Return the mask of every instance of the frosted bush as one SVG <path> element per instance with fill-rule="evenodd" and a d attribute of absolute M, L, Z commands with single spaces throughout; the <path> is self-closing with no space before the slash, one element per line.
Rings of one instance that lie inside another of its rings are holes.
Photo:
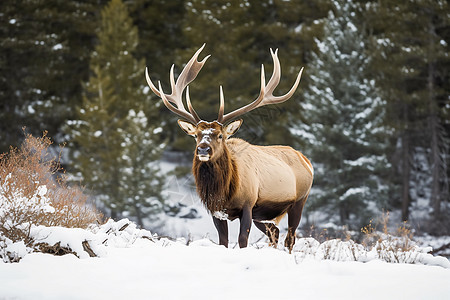
<path fill-rule="evenodd" d="M 326 241 L 319 246 L 315 255 L 317 259 L 326 259 L 340 261 L 366 261 L 366 252 L 363 246 L 354 242 L 353 240 L 343 241 L 339 239 L 335 239 Z"/>
<path fill-rule="evenodd" d="M 3 225 L 6 229 L 10 229 L 24 225 L 24 218 L 25 216 L 46 214 L 55 212 L 55 208 L 52 205 L 47 193 L 48 191 L 46 185 L 39 185 L 31 196 L 25 195 L 23 189 L 12 182 L 11 174 L 8 174 L 0 186 L 0 220 L 4 221 Z M 21 214 L 11 214 L 17 212 Z"/>
<path fill-rule="evenodd" d="M 34 183 L 35 187 L 34 191 L 30 192 L 25 192 L 22 186 L 13 181 L 11 174 L 8 174 L 0 184 L 0 233 L 14 242 L 21 240 L 28 244 L 30 242 L 28 233 L 32 224 L 36 223 L 45 218 L 50 214 L 54 213 L 55 209 L 52 205 L 48 195 L 48 191 L 46 185 L 40 185 L 36 182 Z"/>
<path fill-rule="evenodd" d="M 52 143 L 45 132 L 42 137 L 36 138 L 27 134 L 25 140 L 20 148 L 11 148 L 9 153 L 0 154 L 0 234 L 1 248 L 0 255 L 5 260 L 16 261 L 17 257 L 21 257 L 20 253 L 16 256 L 17 251 L 22 253 L 24 248 L 30 248 L 34 241 L 30 233 L 33 226 L 56 226 L 84 228 L 96 221 L 101 223 L 103 217 L 94 207 L 86 204 L 87 197 L 79 187 L 69 187 L 66 182 L 64 174 L 59 173 L 61 169 L 58 156 L 53 155 L 49 148 Z"/>

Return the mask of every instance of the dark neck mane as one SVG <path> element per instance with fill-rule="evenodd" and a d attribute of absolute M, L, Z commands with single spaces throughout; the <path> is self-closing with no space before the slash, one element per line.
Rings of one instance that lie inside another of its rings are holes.
<path fill-rule="evenodd" d="M 204 162 L 199 161 L 197 157 L 194 157 L 193 168 L 193 172 L 195 179 L 197 191 L 203 203 L 210 212 L 223 211 L 226 207 L 226 203 L 234 196 L 238 186 L 238 177 L 237 168 L 234 161 L 231 156 L 228 149 L 225 146 L 224 152 L 218 159 L 213 162 L 210 161 Z"/>

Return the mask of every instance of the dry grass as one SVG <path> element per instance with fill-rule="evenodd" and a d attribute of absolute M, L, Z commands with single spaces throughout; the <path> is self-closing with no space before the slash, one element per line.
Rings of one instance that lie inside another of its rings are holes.
<path fill-rule="evenodd" d="M 56 226 L 84 228 L 95 222 L 101 222 L 103 216 L 93 206 L 88 203 L 88 198 L 80 187 L 72 187 L 68 186 L 65 175 L 60 164 L 60 154 L 52 154 L 50 150 L 51 140 L 44 131 L 42 137 L 34 137 L 28 134 L 20 148 L 11 148 L 9 153 L 0 154 L 0 234 L 14 242 L 23 240 L 27 246 L 32 242 L 29 233 L 30 229 L 33 225 Z"/>
<path fill-rule="evenodd" d="M 361 229 L 364 236 L 362 243 L 367 250 L 375 250 L 379 258 L 385 261 L 393 263 L 414 263 L 417 257 L 418 252 L 413 251 L 417 245 L 412 241 L 413 237 L 413 234 L 408 225 L 407 222 L 404 222 L 396 228 L 395 232 L 391 232 L 388 227 L 389 219 L 389 212 L 383 214 L 378 223 L 378 226 L 374 225 L 372 221 L 366 226 Z M 377 227 L 381 227 L 381 229 L 377 231 Z"/>
<path fill-rule="evenodd" d="M 376 222 L 370 221 L 369 224 L 361 229 L 362 235 L 349 231 L 345 226 L 340 230 L 331 230 L 324 229 L 318 232 L 313 226 L 310 230 L 311 234 L 309 238 L 302 238 L 297 241 L 296 248 L 296 260 L 300 261 L 307 257 L 313 257 L 320 259 L 342 261 L 358 261 L 365 262 L 377 259 L 391 263 L 420 263 L 424 258 L 423 254 L 427 252 L 426 248 L 420 248 L 413 240 L 413 234 L 407 223 L 405 222 L 397 226 L 388 226 L 389 222 L 389 213 L 384 213 Z M 352 237 L 357 238 L 356 242 Z"/>

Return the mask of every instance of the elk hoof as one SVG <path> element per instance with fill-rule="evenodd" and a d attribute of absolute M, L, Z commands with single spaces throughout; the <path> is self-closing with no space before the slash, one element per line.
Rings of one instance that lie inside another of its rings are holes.
<path fill-rule="evenodd" d="M 293 247 L 295 243 L 295 236 L 293 235 L 289 232 L 287 236 L 286 237 L 285 242 L 285 246 L 289 251 L 290 255 L 291 254 Z"/>

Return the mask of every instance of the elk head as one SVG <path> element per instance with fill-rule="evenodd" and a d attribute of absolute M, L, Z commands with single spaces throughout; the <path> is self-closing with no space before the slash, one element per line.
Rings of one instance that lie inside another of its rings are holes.
<path fill-rule="evenodd" d="M 146 79 L 149 86 L 154 93 L 163 100 L 166 107 L 183 119 L 178 121 L 179 126 L 189 135 L 193 136 L 196 140 L 197 144 L 195 152 L 196 157 L 202 162 L 213 161 L 220 157 L 224 150 L 224 141 L 237 132 L 243 122 L 241 119 L 231 122 L 230 121 L 244 114 L 264 105 L 281 103 L 289 99 L 293 95 L 299 84 L 303 69 L 301 69 L 293 86 L 284 96 L 274 96 L 273 92 L 279 83 L 281 75 L 281 69 L 279 60 L 277 55 L 278 49 L 274 52 L 270 49 L 271 54 L 274 64 L 274 71 L 267 85 L 265 81 L 264 66 L 261 67 L 261 87 L 259 95 L 254 101 L 247 105 L 226 114 L 224 114 L 224 96 L 222 86 L 220 86 L 220 106 L 217 120 L 210 122 L 201 119 L 192 106 L 189 95 L 189 89 L 188 84 L 194 80 L 210 55 L 206 56 L 201 62 L 197 60 L 198 56 L 205 46 L 205 43 L 193 56 L 186 65 L 175 83 L 174 74 L 174 64 L 170 70 L 171 94 L 164 94 L 160 81 L 158 84 L 158 88 L 153 84 L 149 76 L 146 67 Z M 182 100 L 182 93 L 186 88 L 186 101 L 188 109 L 187 111 Z"/>
<path fill-rule="evenodd" d="M 213 161 L 217 158 L 220 157 L 223 152 L 223 144 L 225 140 L 233 135 L 239 128 L 242 123 L 242 120 L 238 120 L 231 123 L 224 127 L 219 121 L 208 122 L 202 120 L 195 125 L 191 123 L 181 120 L 177 122 L 181 128 L 188 134 L 192 136 L 196 139 L 197 145 L 195 152 L 196 157 L 201 161 Z"/>

